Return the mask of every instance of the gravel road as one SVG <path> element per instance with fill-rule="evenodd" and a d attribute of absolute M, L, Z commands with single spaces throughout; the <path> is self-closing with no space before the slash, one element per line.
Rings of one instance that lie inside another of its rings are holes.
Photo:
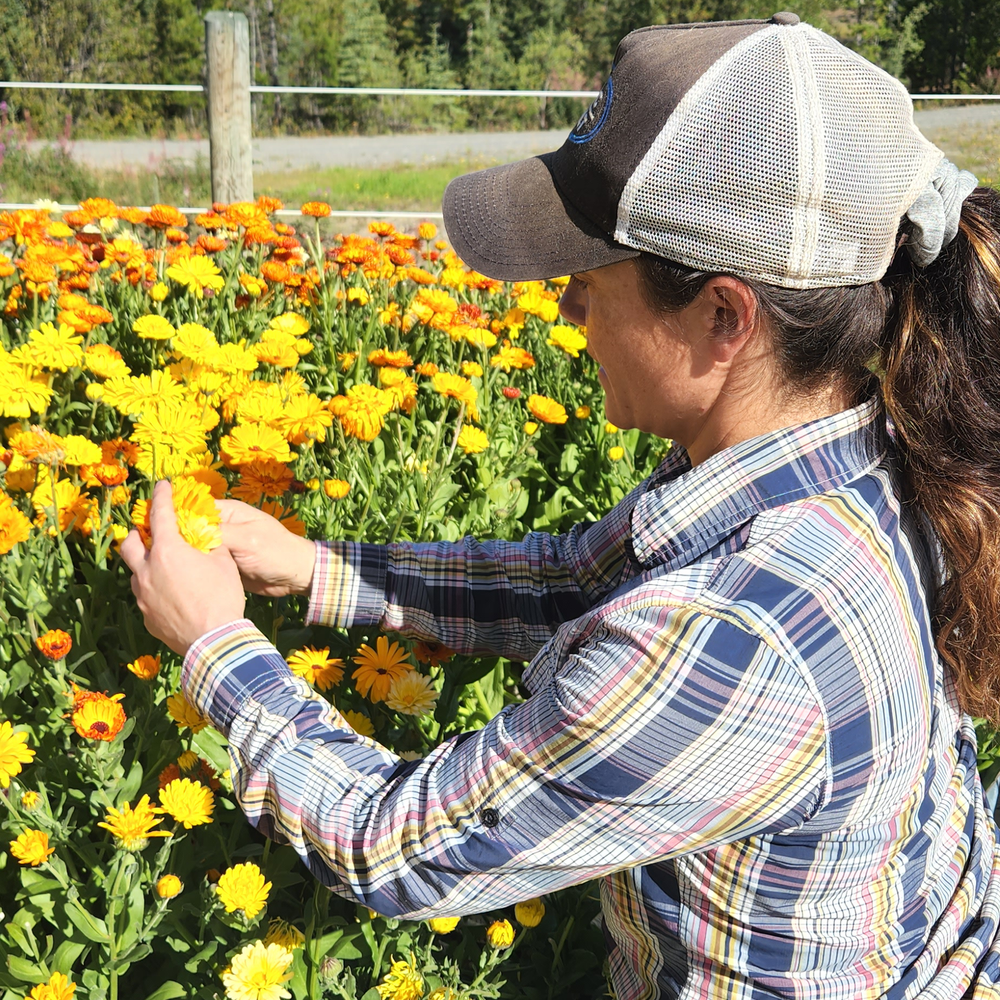
<path fill-rule="evenodd" d="M 416 134 L 412 135 L 260 138 L 253 140 L 253 163 L 255 170 L 265 172 L 308 167 L 383 167 L 404 163 L 422 165 L 466 159 L 484 163 L 507 162 L 558 148 L 565 138 L 566 129 L 544 131 L 497 133 Z M 98 168 L 118 168 L 123 166 L 152 167 L 166 160 L 193 163 L 200 156 L 208 161 L 208 140 L 126 140 L 104 141 L 79 140 L 70 144 L 70 153 L 76 161 Z M 960 137 L 962 130 L 1000 126 L 1000 101 L 956 108 L 942 107 L 916 113 L 917 123 L 929 138 L 946 147 Z M 47 144 L 35 142 L 33 149 Z"/>

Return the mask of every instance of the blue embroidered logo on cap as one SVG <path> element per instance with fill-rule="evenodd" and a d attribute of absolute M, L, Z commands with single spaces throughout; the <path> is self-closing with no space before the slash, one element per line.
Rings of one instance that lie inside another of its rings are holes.
<path fill-rule="evenodd" d="M 594 138 L 604 125 L 609 113 L 613 98 L 613 79 L 609 76 L 601 92 L 589 108 L 585 111 L 568 137 L 570 141 L 579 144 L 588 142 Z"/>

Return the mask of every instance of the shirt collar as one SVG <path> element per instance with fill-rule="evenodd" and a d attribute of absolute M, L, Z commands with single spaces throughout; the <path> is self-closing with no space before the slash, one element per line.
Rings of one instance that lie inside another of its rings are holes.
<path fill-rule="evenodd" d="M 675 446 L 637 503 L 632 513 L 632 544 L 636 559 L 646 569 L 665 564 L 669 571 L 694 562 L 760 512 L 834 489 L 868 473 L 882 462 L 888 449 L 885 413 L 878 394 L 861 405 L 833 415 L 752 438 L 724 449 L 692 469 L 684 448 Z"/>

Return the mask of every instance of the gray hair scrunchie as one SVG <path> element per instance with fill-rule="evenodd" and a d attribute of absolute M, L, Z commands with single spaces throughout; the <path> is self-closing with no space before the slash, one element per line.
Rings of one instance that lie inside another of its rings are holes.
<path fill-rule="evenodd" d="M 943 246 L 949 244 L 958 233 L 962 204 L 978 183 L 977 177 L 968 171 L 960 171 L 955 164 L 945 158 L 932 178 L 904 215 L 911 225 L 905 246 L 913 261 L 920 267 L 926 267 L 937 258 Z"/>

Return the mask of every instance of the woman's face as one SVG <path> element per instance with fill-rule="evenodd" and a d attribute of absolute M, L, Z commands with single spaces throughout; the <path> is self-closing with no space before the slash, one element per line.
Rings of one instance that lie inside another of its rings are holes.
<path fill-rule="evenodd" d="M 651 311 L 640 294 L 638 273 L 631 260 L 574 275 L 560 301 L 560 313 L 566 320 L 586 327 L 589 354 L 600 364 L 599 377 L 604 390 L 607 419 L 622 428 L 636 428 L 686 444 L 694 440 L 718 393 L 718 379 L 712 377 L 712 365 L 706 356 L 704 339 L 711 333 L 704 321 L 706 311 L 699 298 L 682 311 L 664 317 Z"/>

